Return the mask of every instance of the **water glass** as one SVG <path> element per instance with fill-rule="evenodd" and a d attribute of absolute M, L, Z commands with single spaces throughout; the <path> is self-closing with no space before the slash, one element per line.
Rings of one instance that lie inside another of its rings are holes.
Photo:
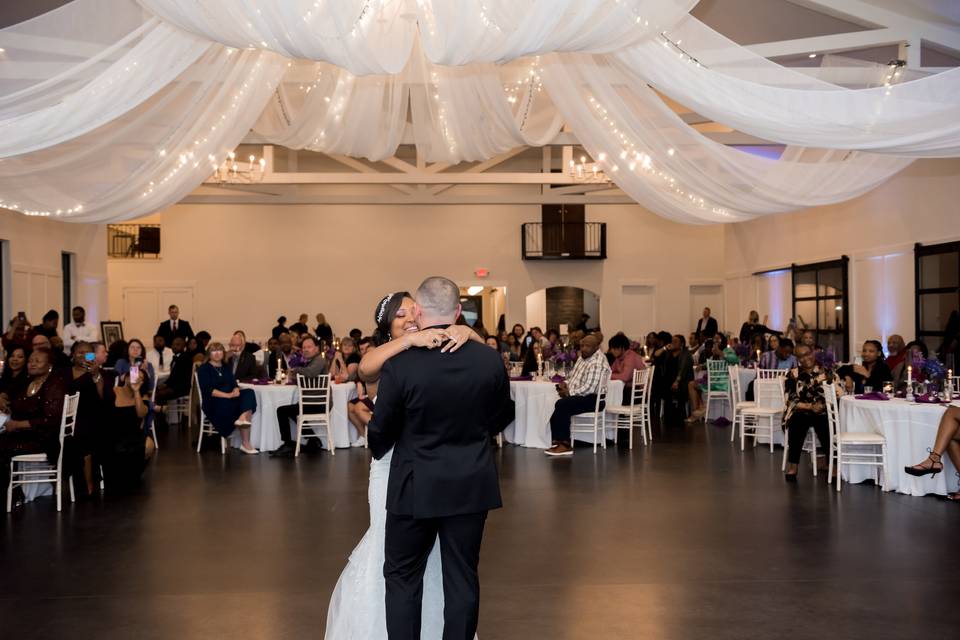
<path fill-rule="evenodd" d="M 864 393 L 865 394 L 870 395 L 873 391 L 873 387 L 871 386 L 867 386 L 865 385 L 863 389 Z"/>

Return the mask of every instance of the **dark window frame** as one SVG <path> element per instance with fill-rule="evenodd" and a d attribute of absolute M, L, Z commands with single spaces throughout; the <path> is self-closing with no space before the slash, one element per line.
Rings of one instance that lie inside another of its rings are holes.
<path fill-rule="evenodd" d="M 938 345 L 932 347 L 927 343 L 931 353 L 935 352 L 946 336 L 946 332 L 942 330 L 931 331 L 922 329 L 921 306 L 921 299 L 923 295 L 932 295 L 954 294 L 956 298 L 955 308 L 960 310 L 960 240 L 938 244 L 926 245 L 917 242 L 914 247 L 915 286 L 915 338 L 926 343 L 925 337 L 939 338 Z M 924 256 L 957 253 L 956 269 L 958 286 L 950 287 L 922 287 L 921 261 Z"/>
<path fill-rule="evenodd" d="M 74 254 L 62 250 L 61 256 L 62 292 L 63 301 L 62 299 L 63 310 L 61 314 L 61 326 L 65 326 L 72 321 L 72 313 L 73 297 L 72 293 L 74 273 Z"/>
<path fill-rule="evenodd" d="M 800 265 L 792 264 L 790 268 L 791 276 L 792 317 L 798 320 L 798 332 L 805 331 L 799 327 L 799 317 L 797 313 L 797 302 L 815 302 L 817 310 L 814 322 L 815 328 L 809 330 L 813 331 L 819 345 L 821 335 L 842 336 L 843 354 L 834 354 L 838 362 L 850 357 L 849 312 L 849 258 L 845 255 L 838 259 Z M 819 328 L 819 302 L 828 300 L 833 301 L 841 301 L 843 311 L 842 318 L 842 327 L 838 330 Z M 842 285 L 842 295 L 820 295 L 820 271 L 837 268 L 841 269 Z M 817 273 L 814 286 L 816 295 L 797 297 L 797 274 L 812 272 Z"/>

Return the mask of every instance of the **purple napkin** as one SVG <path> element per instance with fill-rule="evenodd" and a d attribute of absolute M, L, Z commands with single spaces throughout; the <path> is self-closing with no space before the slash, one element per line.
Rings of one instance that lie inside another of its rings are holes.
<path fill-rule="evenodd" d="M 528 375 L 526 376 L 516 376 L 510 377 L 511 382 L 512 381 L 530 381 L 532 380 L 532 376 Z"/>
<path fill-rule="evenodd" d="M 259 379 L 255 378 L 250 380 L 244 381 L 250 384 L 262 386 L 263 385 L 270 385 L 270 379 Z"/>
<path fill-rule="evenodd" d="M 727 426 L 732 424 L 730 420 L 723 416 L 716 418 L 710 422 L 716 426 Z"/>
<path fill-rule="evenodd" d="M 938 404 L 944 402 L 937 396 L 931 396 L 927 394 L 923 394 L 915 397 L 915 402 L 920 403 L 925 403 Z"/>
<path fill-rule="evenodd" d="M 875 391 L 868 394 L 855 395 L 855 398 L 859 400 L 871 400 L 886 401 L 890 399 L 883 393 Z"/>
<path fill-rule="evenodd" d="M 564 381 L 564 377 L 560 375 L 555 375 L 551 378 L 551 382 L 555 383 L 559 383 L 563 381 Z"/>

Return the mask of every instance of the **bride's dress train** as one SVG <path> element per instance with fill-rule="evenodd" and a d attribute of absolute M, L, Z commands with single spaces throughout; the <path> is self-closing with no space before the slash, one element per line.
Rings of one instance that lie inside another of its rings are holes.
<path fill-rule="evenodd" d="M 385 584 L 383 576 L 387 484 L 390 470 L 391 450 L 380 460 L 372 460 L 371 465 L 368 495 L 370 510 L 370 527 L 351 554 L 332 594 L 327 617 L 326 640 L 387 640 L 385 618 Z M 429 557 L 424 577 L 421 636 L 425 640 L 438 640 L 442 637 L 444 604 L 439 546 L 437 541 Z"/>

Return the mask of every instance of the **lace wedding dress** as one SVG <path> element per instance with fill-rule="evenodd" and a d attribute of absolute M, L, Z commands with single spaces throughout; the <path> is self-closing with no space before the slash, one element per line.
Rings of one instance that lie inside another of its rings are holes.
<path fill-rule="evenodd" d="M 332 594 L 327 617 L 326 640 L 387 640 L 385 617 L 385 584 L 383 575 L 387 486 L 393 450 L 379 460 L 372 459 L 368 492 L 370 511 L 370 527 L 351 554 Z M 438 540 L 430 553 L 424 577 L 421 634 L 422 640 L 438 640 L 442 638 L 444 604 L 439 546 Z"/>

